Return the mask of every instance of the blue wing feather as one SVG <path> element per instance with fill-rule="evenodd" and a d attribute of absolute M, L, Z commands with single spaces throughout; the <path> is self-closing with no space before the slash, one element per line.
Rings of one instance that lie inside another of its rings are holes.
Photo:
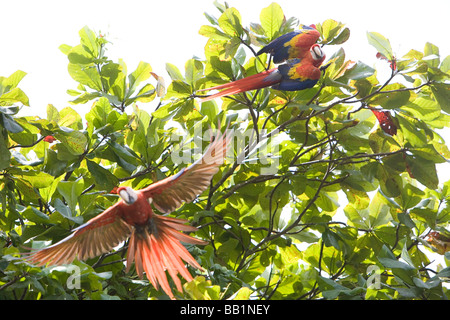
<path fill-rule="evenodd" d="M 301 59 L 291 59 L 285 64 L 278 66 L 278 70 L 282 77 L 281 83 L 271 87 L 278 90 L 291 91 L 296 91 L 311 88 L 318 82 L 318 80 L 308 79 L 304 80 L 294 79 L 289 78 L 289 70 L 296 67 L 296 64 L 300 63 Z"/>
<path fill-rule="evenodd" d="M 272 55 L 274 63 L 280 63 L 289 58 L 289 47 L 283 45 L 296 36 L 302 33 L 301 29 L 296 31 L 293 31 L 283 35 L 275 39 L 267 45 L 258 51 L 257 55 L 264 53 L 268 53 Z"/>

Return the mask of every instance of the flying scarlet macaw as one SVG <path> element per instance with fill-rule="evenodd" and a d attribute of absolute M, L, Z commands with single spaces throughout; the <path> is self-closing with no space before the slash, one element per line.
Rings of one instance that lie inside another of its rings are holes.
<path fill-rule="evenodd" d="M 200 91 L 225 89 L 217 93 L 203 98 L 202 102 L 214 99 L 220 97 L 271 86 L 275 89 L 289 91 L 294 91 L 301 90 L 313 87 L 318 81 L 321 75 L 321 71 L 320 67 L 325 58 L 325 55 L 318 44 L 313 44 L 307 52 L 300 58 L 290 59 L 284 64 L 280 65 L 276 68 L 269 70 L 241 79 L 225 84 L 205 89 L 199 90 Z"/>
<path fill-rule="evenodd" d="M 269 53 L 273 58 L 274 63 L 278 64 L 290 59 L 301 59 L 304 55 L 308 53 L 312 45 L 316 43 L 320 36 L 320 33 L 316 29 L 314 25 L 309 26 L 302 26 L 302 29 L 290 32 L 275 39 L 267 45 L 258 51 L 257 55 L 264 53 Z"/>
<path fill-rule="evenodd" d="M 126 239 L 130 238 L 127 255 L 127 273 L 134 261 L 137 273 L 142 279 L 144 270 L 147 277 L 157 290 L 160 285 L 172 300 L 174 298 L 165 271 L 168 271 L 176 286 L 177 290 L 181 292 L 182 288 L 178 273 L 188 281 L 193 279 L 183 261 L 198 269 L 203 269 L 180 242 L 203 245 L 207 243 L 179 231 L 194 232 L 197 228 L 184 224 L 188 221 L 160 215 L 154 213 L 151 204 L 159 211 L 163 213 L 169 213 L 180 207 L 183 202 L 189 203 L 209 187 L 210 181 L 222 163 L 230 143 L 230 137 L 217 134 L 214 140 L 201 158 L 175 175 L 154 183 L 143 189 L 136 191 L 129 187 L 118 187 L 117 192 L 122 199 L 99 215 L 73 230 L 72 234 L 60 241 L 44 249 L 33 251 L 28 254 L 27 260 L 40 266 L 47 265 L 58 265 L 70 263 L 76 258 L 84 260 L 98 256 L 109 251 Z"/>

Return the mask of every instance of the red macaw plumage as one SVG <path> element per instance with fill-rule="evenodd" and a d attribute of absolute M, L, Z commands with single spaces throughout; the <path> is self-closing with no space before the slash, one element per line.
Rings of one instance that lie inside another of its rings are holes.
<path fill-rule="evenodd" d="M 201 266 L 197 262 L 180 242 L 203 245 L 207 243 L 179 231 L 194 232 L 197 228 L 184 224 L 188 221 L 160 215 L 154 213 L 151 204 L 159 211 L 163 213 L 169 213 L 180 207 L 183 202 L 187 203 L 192 201 L 208 187 L 212 178 L 218 171 L 230 143 L 230 138 L 225 135 L 218 134 L 208 148 L 203 157 L 173 176 L 168 177 L 143 189 L 136 191 L 129 187 L 120 187 L 116 190 L 121 199 L 115 204 L 93 219 L 73 230 L 72 234 L 60 241 L 46 248 L 28 253 L 27 260 L 40 266 L 47 265 L 58 265 L 70 263 L 76 258 L 84 260 L 98 256 L 111 250 L 123 241 L 130 238 L 127 255 L 127 272 L 134 261 L 138 276 L 142 279 L 144 270 L 147 277 L 156 289 L 160 287 L 168 294 L 170 298 L 174 298 L 165 273 L 166 269 L 180 292 L 182 288 L 178 273 L 188 281 L 193 279 L 186 267 L 184 261 L 193 267 L 202 270 Z"/>
<path fill-rule="evenodd" d="M 370 108 L 370 109 L 376 117 L 379 122 L 380 126 L 381 127 L 383 131 L 392 136 L 397 134 L 397 127 L 393 120 L 389 111 L 380 111 L 373 108 Z"/>
<path fill-rule="evenodd" d="M 302 58 L 317 41 L 320 37 L 320 33 L 316 29 L 314 25 L 309 26 L 302 26 L 302 29 L 290 32 L 275 39 L 259 51 L 258 51 L 257 55 L 264 53 L 268 53 L 272 55 L 274 63 L 278 64 L 290 59 Z"/>
<path fill-rule="evenodd" d="M 290 59 L 284 64 L 272 69 L 241 79 L 225 84 L 206 89 L 198 90 L 200 91 L 225 89 L 224 90 L 201 99 L 202 102 L 216 98 L 271 86 L 275 89 L 289 91 L 294 91 L 301 90 L 313 87 L 318 81 L 321 75 L 321 71 L 320 67 L 325 58 L 325 55 L 318 44 L 313 44 L 308 51 L 298 58 Z"/>

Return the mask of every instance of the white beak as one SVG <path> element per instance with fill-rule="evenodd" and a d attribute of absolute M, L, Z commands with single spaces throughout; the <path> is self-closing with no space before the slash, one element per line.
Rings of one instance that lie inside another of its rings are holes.
<path fill-rule="evenodd" d="M 119 193 L 119 195 L 126 204 L 129 205 L 133 204 L 136 201 L 138 197 L 136 192 L 131 188 L 130 187 L 126 187 L 126 189 L 122 189 Z"/>
<path fill-rule="evenodd" d="M 314 46 L 311 51 L 312 56 L 314 60 L 318 60 L 322 58 L 323 57 L 323 53 L 319 46 Z"/>

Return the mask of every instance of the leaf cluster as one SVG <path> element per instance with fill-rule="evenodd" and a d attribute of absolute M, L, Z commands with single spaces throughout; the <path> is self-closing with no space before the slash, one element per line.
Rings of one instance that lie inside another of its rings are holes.
<path fill-rule="evenodd" d="M 255 54 L 260 48 L 279 36 L 300 27 L 298 19 L 286 17 L 281 7 L 274 2 L 261 10 L 260 22 L 244 26 L 238 9 L 216 2 L 219 17 L 204 13 L 208 22 L 198 32 L 206 38 L 205 59 L 194 57 L 186 62 L 183 69 L 167 62 L 166 69 L 171 79 L 167 89 L 162 78 L 154 73 L 148 63 L 142 62 L 129 75 L 124 61 L 113 62 L 105 56 L 110 42 L 86 27 L 80 30 L 80 45 L 59 47 L 69 60 L 68 73 L 78 84 L 77 89 L 68 91 L 74 98 L 71 105 L 90 104 L 89 111 L 82 116 L 72 107 L 59 109 L 49 104 L 46 119 L 17 116 L 18 109 L 30 103 L 18 85 L 25 74 L 19 71 L 7 78 L 0 78 L 0 184 L 1 196 L 0 225 L 0 297 L 10 299 L 140 299 L 165 297 L 144 280 L 138 280 L 134 272 L 125 273 L 123 264 L 126 242 L 111 252 L 91 261 L 74 263 L 81 271 L 81 288 L 67 288 L 70 267 L 38 268 L 22 261 L 18 255 L 23 245 L 36 248 L 62 239 L 73 229 L 115 203 L 117 197 L 109 192 L 120 184 L 139 189 L 174 173 L 195 160 L 208 143 L 207 129 L 226 123 L 234 136 L 232 151 L 206 192 L 173 214 L 188 219 L 200 229 L 195 235 L 210 242 L 204 247 L 187 247 L 206 271 L 185 285 L 185 293 L 178 293 L 178 298 L 193 299 L 442 299 L 448 298 L 449 256 L 444 254 L 445 266 L 432 267 L 429 255 L 434 250 L 425 239 L 432 230 L 446 234 L 450 218 L 449 209 L 450 183 L 439 181 L 438 165 L 449 161 L 450 152 L 439 130 L 449 128 L 449 56 L 442 59 L 437 46 L 427 43 L 422 53 L 413 49 L 399 58 L 392 50 L 389 40 L 379 33 L 369 32 L 367 37 L 389 75 L 383 80 L 374 67 L 347 59 L 344 48 L 351 31 L 341 22 L 330 19 L 315 24 L 321 35 L 319 43 L 337 49 L 325 63 L 329 64 L 315 88 L 295 92 L 285 92 L 266 88 L 202 103 L 198 102 L 198 90 L 242 78 L 270 68 L 270 56 Z M 388 111 L 396 134 L 388 134 L 372 110 Z"/>

